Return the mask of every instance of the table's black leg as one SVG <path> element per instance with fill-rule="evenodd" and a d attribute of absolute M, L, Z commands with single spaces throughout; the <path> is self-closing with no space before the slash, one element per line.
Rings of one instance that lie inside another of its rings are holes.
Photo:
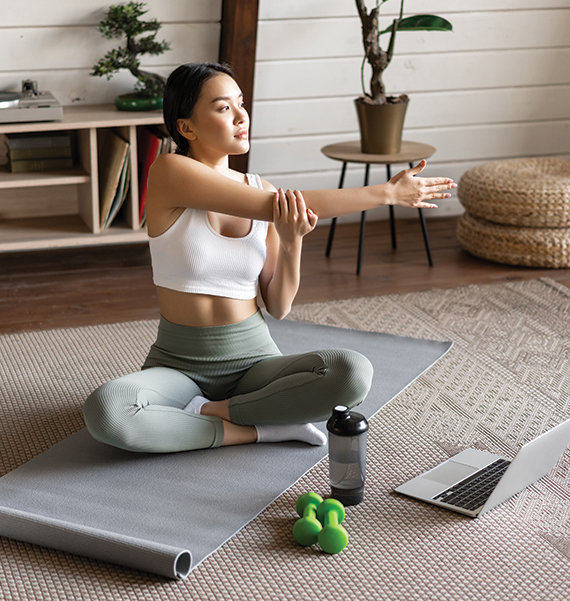
<path fill-rule="evenodd" d="M 331 250 L 335 231 L 337 218 L 333 216 L 330 226 L 327 244 L 325 256 L 329 258 Z"/>
<path fill-rule="evenodd" d="M 333 217 L 330 226 L 325 256 L 328 257 L 330 256 L 336 225 L 337 219 L 336 217 Z M 338 188 L 341 189 L 343 188 L 345 175 L 346 172 L 347 162 L 343 162 Z"/>
<path fill-rule="evenodd" d="M 358 249 L 357 266 L 356 274 L 360 276 L 362 258 L 365 229 L 366 211 L 362 211 L 361 214 L 360 226 L 359 241 Z M 365 168 L 364 183 L 365 187 L 369 185 L 370 164 L 366 164 Z"/>
<path fill-rule="evenodd" d="M 424 242 L 425 247 L 429 265 L 430 267 L 434 265 L 433 264 L 428 235 L 427 228 L 424 216 L 421 208 L 418 208 L 419 215 L 422 231 Z"/>
<path fill-rule="evenodd" d="M 423 212 L 421 208 L 418 209 L 423 238 L 429 266 L 433 266 L 433 262 L 432 257 L 429 240 L 425 218 Z M 413 168 L 413 163 L 409 163 L 410 168 Z"/>
<path fill-rule="evenodd" d="M 366 211 L 361 211 L 360 230 L 358 251 L 357 266 L 356 274 L 360 276 L 362 258 L 363 246 L 365 227 Z"/>
<path fill-rule="evenodd" d="M 396 243 L 396 235 L 395 220 L 394 209 L 393 205 L 389 205 L 390 228 L 392 249 L 396 249 L 397 244 Z M 386 163 L 387 182 L 391 179 L 391 165 Z"/>

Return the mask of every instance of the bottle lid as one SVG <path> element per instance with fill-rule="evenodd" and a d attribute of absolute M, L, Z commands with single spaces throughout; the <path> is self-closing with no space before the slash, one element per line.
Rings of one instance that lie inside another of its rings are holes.
<path fill-rule="evenodd" d="M 332 415 L 327 422 L 327 430 L 333 434 L 341 436 L 355 436 L 363 433 L 367 431 L 369 427 L 366 419 L 362 414 L 355 412 L 351 412 L 348 407 L 342 405 L 338 405 L 334 407 Z"/>

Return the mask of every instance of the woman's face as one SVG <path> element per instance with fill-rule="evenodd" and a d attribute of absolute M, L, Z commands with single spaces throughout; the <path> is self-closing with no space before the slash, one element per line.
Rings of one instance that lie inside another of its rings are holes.
<path fill-rule="evenodd" d="M 233 155 L 246 153 L 249 149 L 249 116 L 244 107 L 243 94 L 234 79 L 228 75 L 221 73 L 207 79 L 203 85 L 191 117 L 187 119 L 178 119 L 179 130 L 190 142 L 192 156 L 197 158 L 219 154 Z"/>

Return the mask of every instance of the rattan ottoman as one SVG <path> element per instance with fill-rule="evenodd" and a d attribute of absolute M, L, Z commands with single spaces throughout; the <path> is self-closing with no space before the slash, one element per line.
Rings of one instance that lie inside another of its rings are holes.
<path fill-rule="evenodd" d="M 570 267 L 570 160 L 550 158 L 526 158 L 487 162 L 469 170 L 461 177 L 458 187 L 459 199 L 466 211 L 458 220 L 457 235 L 461 246 L 473 255 L 496 262 L 526 266 L 556 268 Z"/>

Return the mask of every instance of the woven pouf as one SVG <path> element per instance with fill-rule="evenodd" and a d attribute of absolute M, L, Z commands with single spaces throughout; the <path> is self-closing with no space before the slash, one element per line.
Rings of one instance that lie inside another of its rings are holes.
<path fill-rule="evenodd" d="M 465 172 L 459 181 L 458 192 L 460 202 L 470 214 L 497 223 L 535 227 L 570 227 L 570 160 L 547 158 L 524 158 L 487 162 Z"/>
<path fill-rule="evenodd" d="M 470 253 L 481 258 L 501 263 L 534 267 L 559 268 L 570 267 L 570 228 L 536 228 L 513 226 L 494 223 L 465 213 L 458 219 L 457 234 L 461 246 Z"/>
<path fill-rule="evenodd" d="M 559 268 L 570 267 L 570 160 L 546 158 L 525 158 L 487 162 L 463 173 L 458 186 L 458 197 L 466 212 L 458 221 L 457 236 L 463 248 L 476 256 L 502 263 L 539 267 Z"/>

